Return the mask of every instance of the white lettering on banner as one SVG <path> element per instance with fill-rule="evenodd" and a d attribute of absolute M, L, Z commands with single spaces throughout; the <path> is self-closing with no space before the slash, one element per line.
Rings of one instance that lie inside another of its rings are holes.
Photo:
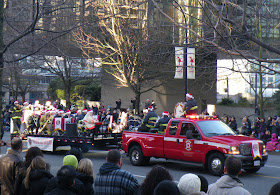
<path fill-rule="evenodd" d="M 53 138 L 49 138 L 35 137 L 28 136 L 27 139 L 27 146 L 28 148 L 36 146 L 37 147 L 44 151 L 51 151 L 52 153 L 53 149 Z"/>
<path fill-rule="evenodd" d="M 174 79 L 183 79 L 183 73 L 184 57 L 184 47 L 175 47 L 175 74 Z"/>
<path fill-rule="evenodd" d="M 190 79 L 195 79 L 195 48 L 187 48 L 187 78 Z"/>
<path fill-rule="evenodd" d="M 262 158 L 260 150 L 259 143 L 259 142 L 255 141 L 257 142 L 252 142 L 251 144 L 251 148 L 253 159 L 254 161 L 258 156 L 261 160 Z"/>

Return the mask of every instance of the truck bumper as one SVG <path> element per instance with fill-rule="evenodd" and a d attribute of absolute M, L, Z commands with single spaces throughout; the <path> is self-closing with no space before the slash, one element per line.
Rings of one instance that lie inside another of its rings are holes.
<path fill-rule="evenodd" d="M 262 156 L 262 158 L 261 160 L 258 156 L 255 160 L 253 160 L 253 157 L 251 156 L 235 155 L 233 156 L 235 156 L 241 160 L 242 162 L 242 168 L 245 169 L 255 168 L 259 167 L 263 167 L 267 161 L 268 157 L 268 155 L 267 154 Z M 258 161 L 260 161 L 260 164 L 257 166 L 254 165 L 254 161 Z M 226 157 L 230 156 L 232 155 L 226 155 Z"/>

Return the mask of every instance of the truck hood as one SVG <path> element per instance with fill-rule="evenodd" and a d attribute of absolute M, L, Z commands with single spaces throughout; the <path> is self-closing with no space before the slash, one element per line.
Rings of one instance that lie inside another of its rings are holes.
<path fill-rule="evenodd" d="M 255 138 L 247 137 L 249 136 L 237 135 L 226 135 L 222 136 L 218 136 L 208 137 L 208 141 L 213 142 L 218 142 L 222 144 L 233 146 L 237 146 L 243 143 L 250 143 L 254 141 L 263 142 L 260 140 Z"/>

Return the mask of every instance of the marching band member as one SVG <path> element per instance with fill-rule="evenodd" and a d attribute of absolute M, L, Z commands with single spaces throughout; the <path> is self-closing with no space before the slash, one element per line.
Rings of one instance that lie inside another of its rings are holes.
<path fill-rule="evenodd" d="M 85 128 L 91 130 L 95 128 L 93 113 L 93 110 L 89 110 L 83 119 L 83 121 L 85 124 Z"/>

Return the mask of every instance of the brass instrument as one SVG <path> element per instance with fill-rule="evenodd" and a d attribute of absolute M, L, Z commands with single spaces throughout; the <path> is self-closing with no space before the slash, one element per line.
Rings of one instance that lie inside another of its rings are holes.
<path fill-rule="evenodd" d="M 39 135 L 49 123 L 51 123 L 54 118 L 54 117 L 52 114 L 47 120 L 42 127 L 39 128 L 38 133 Z"/>

